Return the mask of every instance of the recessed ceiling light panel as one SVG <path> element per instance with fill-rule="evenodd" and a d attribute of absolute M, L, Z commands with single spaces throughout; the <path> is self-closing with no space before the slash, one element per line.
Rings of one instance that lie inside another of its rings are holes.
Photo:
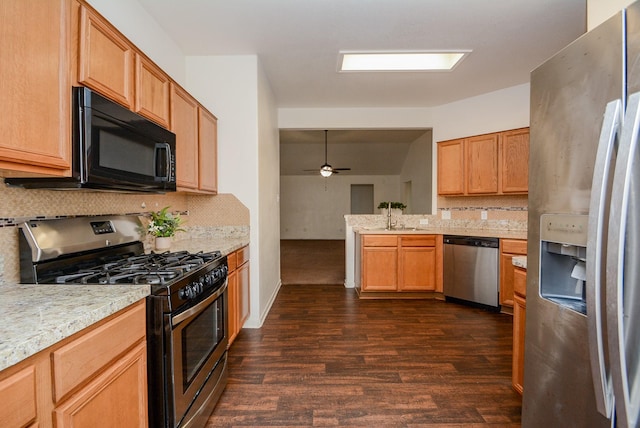
<path fill-rule="evenodd" d="M 463 58 L 471 52 L 470 50 L 458 51 L 436 51 L 414 52 L 339 52 L 339 72 L 386 71 L 451 71 L 460 63 Z"/>

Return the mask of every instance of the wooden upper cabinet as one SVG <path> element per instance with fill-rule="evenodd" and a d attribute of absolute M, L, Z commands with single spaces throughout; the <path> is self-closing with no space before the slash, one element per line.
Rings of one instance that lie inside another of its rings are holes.
<path fill-rule="evenodd" d="M 437 146 L 438 166 L 438 195 L 463 195 L 465 192 L 465 162 L 464 139 L 439 142 Z"/>
<path fill-rule="evenodd" d="M 163 71 L 152 62 L 144 56 L 140 54 L 135 54 L 136 73 L 135 84 L 135 112 L 149 119 L 166 128 L 170 126 L 169 120 L 170 100 L 170 79 Z"/>
<path fill-rule="evenodd" d="M 77 30 L 77 11 L 68 0 L 22 0 L 18 1 L 3 1 L 0 6 L 0 90 L 2 100 L 0 104 L 0 169 L 11 170 L 14 176 L 41 174 L 56 176 L 70 175 L 71 157 L 70 135 L 71 127 L 71 81 L 75 58 L 72 54 L 73 33 Z"/>
<path fill-rule="evenodd" d="M 187 189 L 197 189 L 199 184 L 198 139 L 198 104 L 196 100 L 178 85 L 171 83 L 171 131 L 176 134 L 176 176 L 177 186 Z"/>
<path fill-rule="evenodd" d="M 88 8 L 83 6 L 80 11 L 79 63 L 78 82 L 93 89 L 128 108 L 133 109 L 133 98 L 134 60 L 135 52 L 133 46 L 111 25 L 102 17 Z"/>
<path fill-rule="evenodd" d="M 442 196 L 522 194 L 528 194 L 529 127 L 513 130 L 470 137 L 461 139 L 438 142 L 438 194 Z"/>
<path fill-rule="evenodd" d="M 489 134 L 469 138 L 466 140 L 467 178 L 467 194 L 490 194 L 498 192 L 498 161 L 499 139 L 498 134 Z"/>
<path fill-rule="evenodd" d="M 198 122 L 199 142 L 199 189 L 213 193 L 217 192 L 217 118 L 203 107 L 198 107 L 199 118 Z"/>
<path fill-rule="evenodd" d="M 501 188 L 503 193 L 528 193 L 528 171 L 529 149 L 529 128 L 524 128 L 515 130 L 503 132 L 501 136 L 501 156 L 502 184 Z"/>

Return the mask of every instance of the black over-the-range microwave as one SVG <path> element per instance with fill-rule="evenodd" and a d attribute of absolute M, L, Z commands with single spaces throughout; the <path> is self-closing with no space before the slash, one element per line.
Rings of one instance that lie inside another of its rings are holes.
<path fill-rule="evenodd" d="M 85 189 L 133 192 L 167 192 L 176 190 L 175 134 L 164 128 L 104 97 L 84 87 L 73 87 L 72 146 L 72 176 L 56 178 L 5 178 L 6 185 L 35 189 Z"/>

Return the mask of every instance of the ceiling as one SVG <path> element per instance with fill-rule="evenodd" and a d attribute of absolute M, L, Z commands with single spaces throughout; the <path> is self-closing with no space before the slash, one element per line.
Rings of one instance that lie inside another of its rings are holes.
<path fill-rule="evenodd" d="M 181 48 L 185 55 L 257 55 L 272 88 L 277 108 L 309 108 L 368 107 L 387 108 L 432 107 L 528 82 L 531 70 L 582 34 L 586 28 L 586 0 L 235 0 L 137 0 Z M 337 71 L 339 51 L 385 51 L 390 50 L 473 50 L 452 72 L 395 72 L 341 73 Z M 333 157 L 329 146 L 329 161 L 335 167 L 352 166 L 371 151 L 358 150 L 346 158 Z M 300 151 L 295 169 L 306 169 L 309 164 L 306 153 Z M 372 136 L 353 132 L 350 137 L 354 141 L 368 142 Z M 324 159 L 322 145 L 319 161 L 313 153 L 313 166 L 318 168 Z M 283 170 L 291 170 L 295 165 L 282 165 Z M 296 134 L 297 141 L 304 141 L 304 136 Z"/>
<path fill-rule="evenodd" d="M 340 174 L 349 175 L 396 175 L 400 173 L 411 144 L 420 138 L 425 139 L 430 143 L 430 129 L 417 129 L 343 130 L 327 130 L 327 161 L 334 168 L 351 168 L 351 171 L 341 171 Z M 320 167 L 325 163 L 325 130 L 280 130 L 280 169 L 281 175 L 318 175 Z"/>

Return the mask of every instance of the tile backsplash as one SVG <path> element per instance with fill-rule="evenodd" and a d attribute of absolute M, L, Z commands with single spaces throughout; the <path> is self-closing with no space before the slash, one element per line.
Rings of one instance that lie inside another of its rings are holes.
<path fill-rule="evenodd" d="M 185 228 L 197 231 L 204 227 L 218 227 L 237 226 L 246 231 L 249 225 L 249 210 L 232 194 L 208 195 L 191 195 L 180 193 L 171 193 L 162 195 L 152 194 L 130 194 L 107 192 L 32 190 L 8 187 L 0 183 L 0 268 L 0 282 L 19 282 L 18 231 L 17 224 L 28 219 L 39 217 L 49 218 L 86 215 L 119 214 L 143 214 L 169 206 L 172 212 L 180 212 L 185 221 Z"/>
<path fill-rule="evenodd" d="M 525 195 L 516 195 L 512 196 L 485 196 L 463 197 L 438 197 L 438 215 L 441 219 L 462 220 L 504 220 L 527 221 L 528 209 L 528 197 Z M 483 214 L 487 217 L 482 219 Z"/>

